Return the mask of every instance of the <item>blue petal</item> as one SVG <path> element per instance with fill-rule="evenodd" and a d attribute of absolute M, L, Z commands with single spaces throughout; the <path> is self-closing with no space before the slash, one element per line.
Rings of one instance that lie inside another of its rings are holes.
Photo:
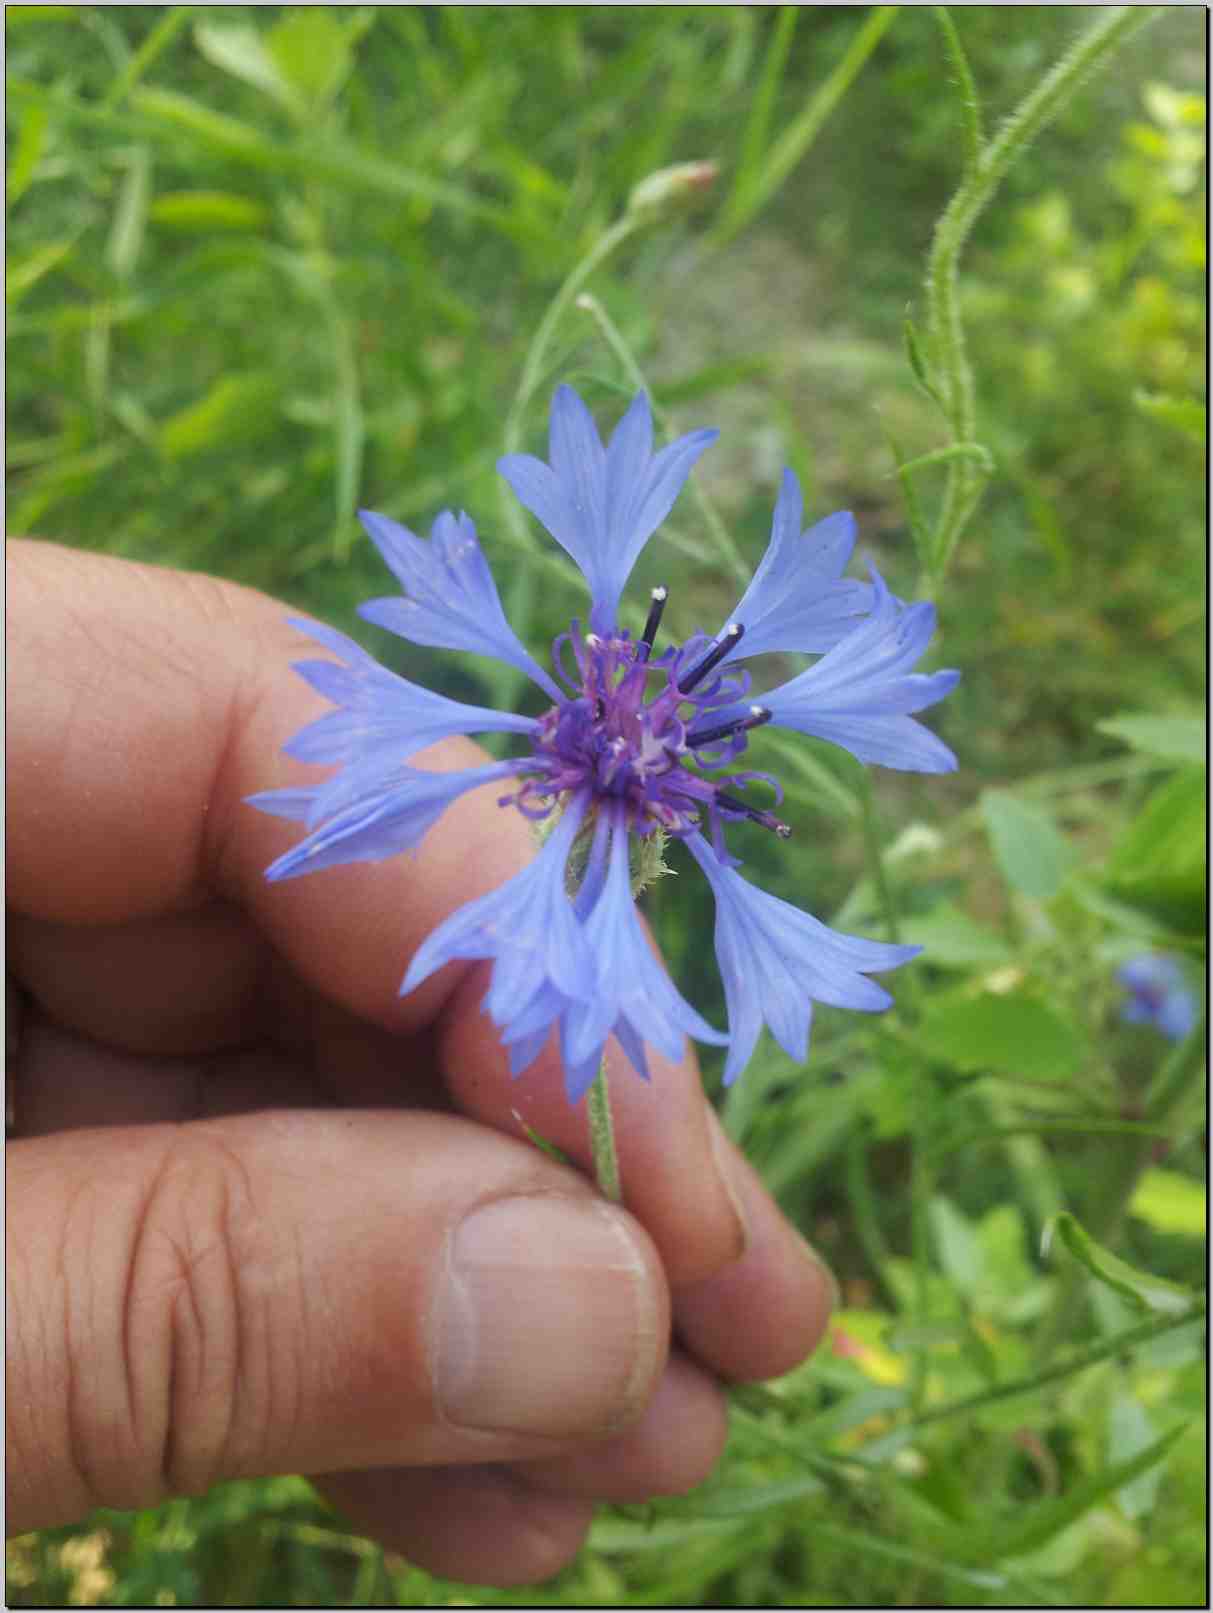
<path fill-rule="evenodd" d="M 813 1000 L 866 1012 L 885 1009 L 892 999 L 865 974 L 895 968 L 918 954 L 921 948 L 874 942 L 833 931 L 802 910 L 755 887 L 721 863 L 705 838 L 695 833 L 684 841 L 712 885 L 716 906 L 715 944 L 728 1007 L 730 1050 L 724 1073 L 725 1085 L 732 1084 L 748 1062 L 764 1022 L 790 1057 L 799 1062 L 806 1060 Z"/>
<path fill-rule="evenodd" d="M 570 1105 L 576 1105 L 585 1095 L 594 1081 L 601 1066 L 604 1047 L 600 1046 L 584 1058 L 577 1060 L 571 1056 L 567 1043 L 566 1021 L 561 1020 L 561 1053 L 564 1072 L 566 1097 Z"/>
<path fill-rule="evenodd" d="M 1186 990 L 1169 995 L 1158 1014 L 1157 1024 L 1160 1031 L 1172 1041 L 1183 1041 L 1195 1027 L 1198 1013 L 1195 1000 Z"/>
<path fill-rule="evenodd" d="M 803 722 L 791 721 L 785 716 L 776 715 L 774 721 L 839 745 L 863 762 L 901 770 L 928 773 L 945 773 L 957 770 L 957 758 L 951 749 L 934 734 L 910 717 L 865 716 L 846 713 L 837 717 L 823 714 Z"/>
<path fill-rule="evenodd" d="M 245 802 L 270 815 L 296 821 L 306 821 L 314 802 L 315 790 L 306 788 L 282 788 L 258 793 L 244 798 Z"/>
<path fill-rule="evenodd" d="M 769 651 L 826 652 L 854 629 L 873 604 L 873 589 L 868 585 L 841 577 L 855 543 L 855 522 L 850 512 L 837 512 L 802 533 L 802 496 L 796 476 L 785 469 L 773 517 L 770 542 L 749 587 L 729 619 L 744 624 L 745 636 L 728 659 L 735 661 Z"/>
<path fill-rule="evenodd" d="M 592 548 L 600 540 L 606 525 L 605 453 L 593 418 L 583 401 L 571 387 L 562 384 L 556 390 L 550 412 L 549 435 L 549 454 L 551 466 L 579 522 L 582 534 Z"/>
<path fill-rule="evenodd" d="M 372 787 L 355 794 L 332 815 L 321 806 L 322 825 L 273 863 L 266 871 L 267 880 L 276 881 L 336 865 L 364 861 L 379 861 L 416 847 L 453 800 L 470 789 L 517 772 L 519 763 L 508 762 L 448 773 L 430 773 L 399 766 Z M 286 795 L 309 796 L 307 818 L 310 823 L 316 815 L 317 802 L 323 803 L 326 785 L 313 791 L 279 792 Z M 294 816 L 298 813 L 283 813 L 284 802 L 274 802 L 275 791 L 249 800 L 265 811 Z"/>
<path fill-rule="evenodd" d="M 535 719 L 467 705 L 422 688 L 386 670 L 344 635 L 310 621 L 292 620 L 293 625 L 342 657 L 342 664 L 317 661 L 295 663 L 295 669 L 325 697 L 336 702 L 339 708 L 301 729 L 283 748 L 301 762 L 342 763 L 365 759 L 374 751 L 398 764 L 434 741 L 451 735 L 498 731 L 533 733 L 537 726 Z"/>
<path fill-rule="evenodd" d="M 531 657 L 506 620 L 492 575 L 479 544 L 473 523 L 465 514 L 441 513 L 433 524 L 429 543 L 385 516 L 362 510 L 360 520 L 404 590 L 405 597 L 376 599 L 359 607 L 358 615 L 415 643 L 494 656 L 520 669 L 557 701 L 561 694 L 552 679 Z"/>
<path fill-rule="evenodd" d="M 495 960 L 485 1006 L 499 1028 L 506 1029 L 547 985 L 566 998 L 585 998 L 593 989 L 594 969 L 588 946 L 565 890 L 565 868 L 569 850 L 587 805 L 583 798 L 573 798 L 536 860 L 500 887 L 458 909 L 426 938 L 413 958 L 399 991 L 405 996 L 446 963 L 457 958 Z"/>
<path fill-rule="evenodd" d="M 954 688 L 960 674 L 950 670 L 927 675 L 913 674 L 911 669 L 927 647 L 935 625 L 934 607 L 926 603 L 904 606 L 890 595 L 878 573 L 872 568 L 875 602 L 872 614 L 811 667 L 777 689 L 759 697 L 775 724 L 831 741 L 863 761 L 912 771 L 943 772 L 956 768 L 954 753 L 908 714 L 936 703 Z"/>
<path fill-rule="evenodd" d="M 515 454 L 502 457 L 497 463 L 497 469 L 525 508 L 532 513 L 578 565 L 584 574 L 588 566 L 588 556 L 580 539 L 580 524 L 564 488 L 551 468 L 537 457 L 527 454 Z"/>
<path fill-rule="evenodd" d="M 502 1043 L 508 1047 L 527 1042 L 541 1031 L 545 1040 L 552 1026 L 568 1005 L 570 998 L 546 980 L 524 1008 L 513 1014 L 501 1037 Z"/>
<path fill-rule="evenodd" d="M 1143 954 L 1125 962 L 1117 972 L 1118 979 L 1132 994 L 1122 1009 L 1121 1017 L 1127 1022 L 1151 1024 L 1171 1040 L 1182 1041 L 1196 1025 L 1199 1013 L 1197 1000 L 1177 960 L 1167 954 Z"/>
<path fill-rule="evenodd" d="M 613 625 L 623 587 L 645 543 L 670 510 L 695 461 L 718 433 L 706 429 L 682 437 L 653 456 L 651 417 L 647 396 L 639 394 L 625 413 L 605 451 L 589 410 L 570 386 L 559 386 L 552 403 L 549 441 L 550 467 L 528 455 L 506 455 L 497 467 L 518 497 L 578 564 L 586 578 L 592 595 L 592 619 L 599 628 Z"/>
<path fill-rule="evenodd" d="M 615 825 L 608 870 L 602 891 L 585 921 L 585 931 L 593 952 L 595 975 L 593 992 L 585 1002 L 573 1004 L 567 1014 L 567 1055 L 577 1065 L 602 1046 L 608 1034 L 622 1026 L 675 1061 L 683 1055 L 686 1032 L 703 1041 L 723 1045 L 729 1039 L 712 1028 L 678 993 L 647 941 L 632 898 L 628 862 L 628 836 L 625 826 Z"/>
<path fill-rule="evenodd" d="M 548 1042 L 551 1032 L 551 1023 L 546 1023 L 539 1029 L 505 1044 L 507 1049 L 511 1078 L 517 1079 L 534 1063 Z"/>

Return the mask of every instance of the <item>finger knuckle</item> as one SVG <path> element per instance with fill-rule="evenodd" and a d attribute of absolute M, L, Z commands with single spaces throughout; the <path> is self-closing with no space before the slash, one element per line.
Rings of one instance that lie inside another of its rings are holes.
<path fill-rule="evenodd" d="M 142 1195 L 132 1227 L 122 1329 L 123 1355 L 142 1468 L 159 1495 L 197 1494 L 222 1477 L 254 1470 L 283 1396 L 284 1374 L 270 1371 L 270 1284 L 263 1279 L 269 1260 L 248 1174 L 239 1155 L 220 1138 L 193 1127 L 171 1142 Z"/>

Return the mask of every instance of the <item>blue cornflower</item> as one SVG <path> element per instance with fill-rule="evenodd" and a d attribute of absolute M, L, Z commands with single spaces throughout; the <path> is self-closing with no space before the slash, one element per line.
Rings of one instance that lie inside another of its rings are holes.
<path fill-rule="evenodd" d="M 1182 1041 L 1194 1028 L 1198 1015 L 1197 1000 L 1177 959 L 1169 955 L 1145 953 L 1127 961 L 1117 972 L 1117 978 L 1130 994 L 1120 1014 L 1125 1022 L 1150 1024 L 1172 1041 Z"/>
<path fill-rule="evenodd" d="M 784 471 L 767 550 L 733 617 L 717 631 L 656 650 L 667 589 L 655 588 L 639 635 L 619 624 L 622 593 L 643 546 L 671 509 L 692 467 L 717 433 L 697 430 L 654 454 L 648 398 L 636 397 L 605 447 L 581 398 L 563 385 L 552 402 L 549 464 L 528 455 L 507 455 L 497 467 L 515 493 L 580 567 L 590 589 L 590 612 L 554 641 L 551 672 L 538 665 L 508 624 L 470 518 L 444 511 L 427 541 L 380 514 L 360 517 L 403 592 L 360 607 L 360 615 L 415 643 L 495 656 L 528 675 L 549 702 L 538 717 L 498 712 L 437 695 L 387 671 L 345 636 L 310 622 L 294 623 L 338 658 L 298 662 L 295 669 L 336 708 L 302 730 L 285 748 L 299 760 L 339 767 L 325 783 L 250 797 L 260 809 L 303 822 L 309 834 L 266 871 L 274 881 L 346 861 L 376 861 L 414 848 L 455 797 L 486 782 L 513 778 L 517 787 L 500 798 L 549 830 L 535 861 L 502 886 L 458 909 L 423 941 L 402 980 L 403 995 L 455 958 L 492 960 L 484 1007 L 499 1028 L 515 1076 L 557 1035 L 570 1102 L 579 1100 L 595 1077 L 608 1036 L 615 1036 L 639 1074 L 648 1079 L 646 1044 L 676 1060 L 687 1036 L 728 1047 L 725 1081 L 737 1079 L 765 1023 L 793 1059 L 806 1057 L 813 1000 L 871 1012 L 891 1001 L 866 975 L 897 967 L 920 950 L 840 934 L 744 880 L 724 844 L 726 825 L 748 819 L 785 838 L 789 826 L 743 797 L 747 784 L 770 776 L 736 769 L 753 731 L 768 722 L 833 741 L 863 761 L 930 773 L 955 768 L 953 753 L 911 716 L 946 696 L 957 672 L 913 673 L 935 629 L 933 606 L 896 601 L 873 568 L 870 584 L 843 577 L 856 539 L 853 518 L 840 512 L 803 531 L 801 490 L 792 471 Z M 648 946 L 631 891 L 629 845 L 656 833 L 683 840 L 711 883 L 716 905 L 716 949 L 725 989 L 729 1034 L 715 1031 L 678 992 Z M 413 754 L 443 736 L 491 731 L 517 734 L 526 750 L 514 759 L 441 775 L 407 766 Z M 818 655 L 811 667 L 752 703 L 739 661 L 770 650 Z M 578 841 L 586 851 L 570 897 L 571 854 Z"/>

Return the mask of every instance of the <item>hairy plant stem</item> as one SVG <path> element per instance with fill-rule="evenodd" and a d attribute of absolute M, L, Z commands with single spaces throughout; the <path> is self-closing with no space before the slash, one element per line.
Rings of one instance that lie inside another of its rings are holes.
<path fill-rule="evenodd" d="M 880 826 L 876 816 L 873 786 L 870 774 L 865 771 L 860 795 L 861 823 L 865 847 L 889 942 L 900 942 L 900 924 L 896 901 L 889 879 L 883 851 Z"/>
<path fill-rule="evenodd" d="M 952 19 L 940 8 L 939 20 L 949 58 L 959 80 L 966 133 L 967 161 L 962 182 L 938 221 L 928 258 L 925 291 L 934 362 L 934 379 L 954 444 L 972 444 L 976 437 L 975 385 L 967 356 L 959 303 L 958 262 L 968 235 L 1012 167 L 1038 133 L 1065 105 L 1086 79 L 1127 38 L 1154 19 L 1165 8 L 1124 6 L 1100 12 L 1088 30 L 1038 83 L 987 144 L 979 148 L 980 126 L 975 90 Z M 942 502 L 931 544 L 930 585 L 938 592 L 960 535 L 981 497 L 986 478 L 981 462 L 966 456 L 949 461 Z"/>
<path fill-rule="evenodd" d="M 1114 1358 L 1159 1336 L 1197 1321 L 1206 1314 L 1206 1301 L 1202 1296 L 1195 1299 L 1189 1312 L 1179 1316 L 1156 1317 L 1108 1338 L 1101 1339 L 1046 1369 L 1038 1369 L 1029 1375 L 917 1413 L 905 1426 L 917 1428 L 976 1411 L 986 1406 L 1036 1390 L 1048 1383 L 1060 1381 L 1102 1361 Z"/>
<path fill-rule="evenodd" d="M 610 1103 L 605 1058 L 587 1095 L 589 1127 L 596 1183 L 604 1197 L 615 1203 L 622 1203 L 622 1189 Z"/>

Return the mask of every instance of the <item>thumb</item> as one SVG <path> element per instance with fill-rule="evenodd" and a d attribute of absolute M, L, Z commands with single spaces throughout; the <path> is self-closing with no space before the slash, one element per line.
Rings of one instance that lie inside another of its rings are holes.
<path fill-rule="evenodd" d="M 10 1144 L 7 1213 L 9 1526 L 19 1531 L 74 1519 L 97 1505 L 137 1508 L 232 1477 L 421 1464 L 478 1463 L 550 1455 L 569 1443 L 612 1432 L 641 1412 L 666 1361 L 669 1300 L 656 1252 L 640 1225 L 539 1151 L 456 1117 L 394 1112 L 317 1113 L 268 1112 L 171 1126 L 82 1130 Z"/>

